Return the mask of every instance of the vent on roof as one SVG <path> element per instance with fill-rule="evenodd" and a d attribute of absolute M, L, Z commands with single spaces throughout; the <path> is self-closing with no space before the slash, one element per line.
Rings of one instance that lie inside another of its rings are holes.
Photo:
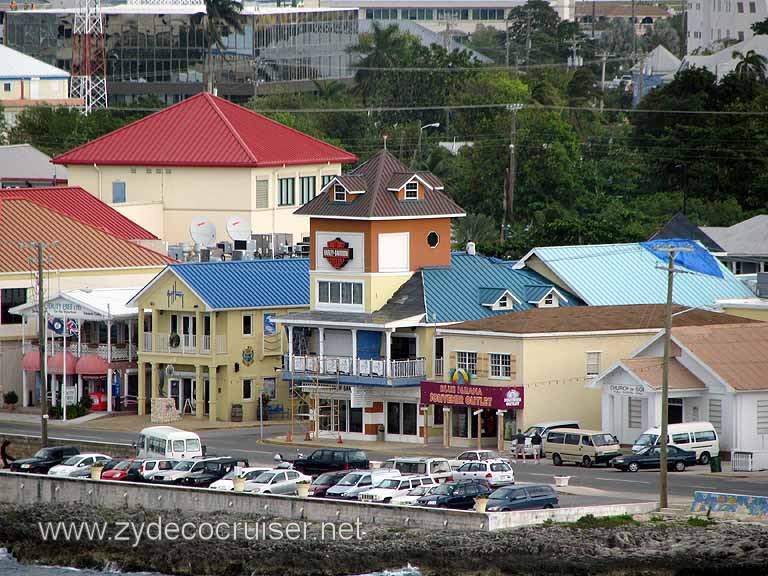
<path fill-rule="evenodd" d="M 474 242 L 468 242 L 466 246 L 466 251 L 468 255 L 472 255 L 472 256 L 476 255 L 476 246 Z"/>

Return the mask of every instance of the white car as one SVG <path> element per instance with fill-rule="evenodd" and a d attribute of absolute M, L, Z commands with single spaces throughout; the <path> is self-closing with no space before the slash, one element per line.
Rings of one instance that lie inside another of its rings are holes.
<path fill-rule="evenodd" d="M 424 485 L 432 486 L 436 485 L 435 480 L 429 476 L 420 476 L 411 475 L 384 479 L 374 488 L 358 495 L 358 500 L 362 502 L 369 502 L 390 503 L 393 498 L 406 495 L 412 489 Z"/>
<path fill-rule="evenodd" d="M 452 470 L 456 470 L 466 463 L 492 459 L 497 459 L 501 458 L 497 451 L 491 450 L 468 450 L 460 454 L 454 459 L 450 459 L 449 462 Z"/>
<path fill-rule="evenodd" d="M 234 469 L 227 474 L 221 479 L 212 483 L 209 487 L 211 489 L 217 490 L 234 491 L 234 483 L 235 473 L 238 472 L 246 481 L 253 480 L 261 474 L 270 470 L 270 468 L 264 467 L 248 467 L 244 468 Z"/>
<path fill-rule="evenodd" d="M 140 475 L 146 479 L 149 479 L 157 473 L 171 470 L 179 463 L 179 459 L 168 459 L 163 458 L 159 459 L 148 459 L 143 461 L 140 468 Z"/>
<path fill-rule="evenodd" d="M 246 492 L 266 494 L 297 494 L 297 483 L 302 482 L 311 483 L 312 477 L 293 470 L 274 469 L 263 472 L 252 480 L 246 481 L 244 489 Z"/>
<path fill-rule="evenodd" d="M 453 473 L 454 480 L 469 480 L 473 479 L 484 480 L 492 487 L 496 487 L 514 484 L 514 473 L 509 463 L 503 459 L 484 460 L 483 461 L 466 463 Z"/>
<path fill-rule="evenodd" d="M 84 468 L 90 469 L 94 463 L 98 462 L 103 463 L 111 459 L 108 455 L 96 453 L 87 453 L 72 456 L 60 464 L 54 466 L 48 471 L 48 475 L 63 477 L 80 476 Z"/>
<path fill-rule="evenodd" d="M 407 506 L 414 505 L 420 497 L 427 495 L 438 485 L 434 485 L 423 485 L 411 489 L 404 495 L 392 498 L 391 504 L 396 505 Z"/>

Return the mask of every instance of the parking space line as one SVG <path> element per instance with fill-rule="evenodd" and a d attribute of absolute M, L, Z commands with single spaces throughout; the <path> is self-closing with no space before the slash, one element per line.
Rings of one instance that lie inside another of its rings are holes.
<path fill-rule="evenodd" d="M 594 480 L 598 480 L 614 482 L 636 483 L 639 484 L 651 484 L 651 482 L 647 482 L 636 480 L 631 480 L 612 478 L 595 477 Z"/>

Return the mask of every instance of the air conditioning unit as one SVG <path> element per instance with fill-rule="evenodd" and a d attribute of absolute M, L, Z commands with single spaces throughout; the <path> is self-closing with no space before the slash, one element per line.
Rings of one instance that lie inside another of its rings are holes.
<path fill-rule="evenodd" d="M 245 251 L 243 250 L 234 250 L 232 254 L 232 260 L 235 261 L 241 261 L 245 259 Z"/>
<path fill-rule="evenodd" d="M 199 253 L 199 261 L 202 262 L 209 262 L 211 258 L 210 259 L 211 254 L 211 250 L 207 248 L 202 248 Z"/>

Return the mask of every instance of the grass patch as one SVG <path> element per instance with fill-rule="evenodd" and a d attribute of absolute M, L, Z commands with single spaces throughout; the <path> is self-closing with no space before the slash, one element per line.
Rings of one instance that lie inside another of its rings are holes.
<path fill-rule="evenodd" d="M 596 517 L 590 514 L 582 517 L 573 524 L 575 527 L 584 529 L 599 528 L 612 528 L 627 525 L 637 524 L 637 522 L 632 516 L 628 514 L 604 517 Z"/>
<path fill-rule="evenodd" d="M 659 515 L 655 515 L 650 517 L 649 522 L 657 523 L 661 523 L 665 522 L 666 519 L 662 516 Z"/>
<path fill-rule="evenodd" d="M 687 518 L 687 523 L 689 526 L 700 527 L 707 527 L 716 524 L 716 522 L 708 518 L 692 517 Z"/>

